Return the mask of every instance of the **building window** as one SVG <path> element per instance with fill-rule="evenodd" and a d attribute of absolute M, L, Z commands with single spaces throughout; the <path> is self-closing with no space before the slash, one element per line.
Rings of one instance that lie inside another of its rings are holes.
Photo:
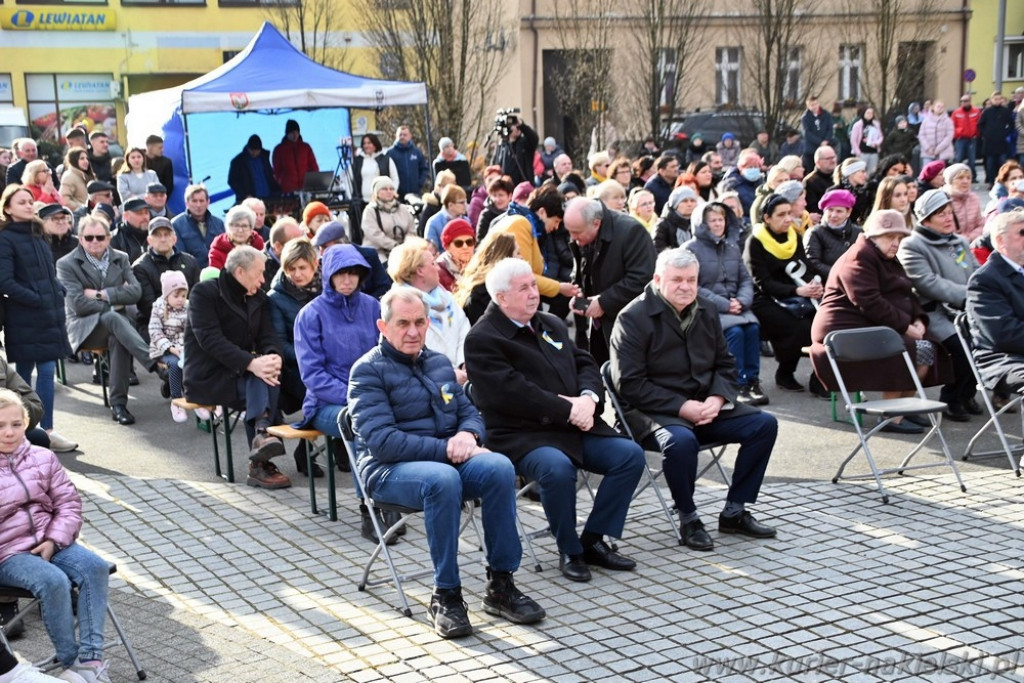
<path fill-rule="evenodd" d="M 839 52 L 839 90 L 838 97 L 839 101 L 860 101 L 860 79 L 862 46 L 856 45 L 841 45 Z"/>
<path fill-rule="evenodd" d="M 783 86 L 783 92 L 784 98 L 787 102 L 787 105 L 795 107 L 802 101 L 801 88 L 802 51 L 803 47 L 794 47 L 789 49 L 789 53 L 786 65 L 785 80 Z"/>
<path fill-rule="evenodd" d="M 659 103 L 663 110 L 667 110 L 674 107 L 675 102 L 676 82 L 676 50 L 672 49 L 663 49 L 658 51 L 658 68 L 659 78 L 662 85 L 662 89 Z"/>
<path fill-rule="evenodd" d="M 121 0 L 122 6 L 155 6 L 162 7 L 185 6 L 189 7 L 202 6 L 206 6 L 206 0 Z"/>
<path fill-rule="evenodd" d="M 716 51 L 716 104 L 721 105 L 739 103 L 741 94 L 740 85 L 740 73 L 742 49 L 738 47 L 718 47 Z"/>
<path fill-rule="evenodd" d="M 1024 41 L 1011 42 L 1007 39 L 1004 43 L 1004 69 L 1003 80 L 1024 80 Z"/>
<path fill-rule="evenodd" d="M 110 74 L 25 74 L 29 123 L 33 138 L 42 141 L 61 143 L 67 131 L 76 125 L 84 125 L 88 131 L 104 130 L 113 141 L 118 139 L 117 115 L 113 100 L 117 82 L 113 80 Z"/>
<path fill-rule="evenodd" d="M 12 79 L 10 74 L 0 74 L 0 104 L 13 105 L 13 92 Z"/>

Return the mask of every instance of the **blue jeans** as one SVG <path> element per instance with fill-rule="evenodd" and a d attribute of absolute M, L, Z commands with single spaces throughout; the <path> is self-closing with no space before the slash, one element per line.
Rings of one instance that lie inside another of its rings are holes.
<path fill-rule="evenodd" d="M 723 332 L 730 352 L 736 360 L 738 384 L 742 387 L 759 380 L 760 362 L 760 343 L 759 326 L 756 322 L 730 327 Z"/>
<path fill-rule="evenodd" d="M 769 413 L 759 412 L 751 415 L 720 418 L 707 425 L 698 426 L 692 429 L 679 425 L 670 425 L 655 431 L 654 437 L 664 457 L 664 475 L 676 507 L 683 516 L 696 511 L 693 499 L 698 461 L 699 445 L 710 443 L 739 443 L 740 447 L 735 463 L 732 481 L 727 497 L 728 502 L 751 503 L 756 501 L 777 436 L 778 427 L 776 418 Z"/>
<path fill-rule="evenodd" d="M 972 178 L 972 182 L 976 180 L 976 155 L 977 141 L 973 138 L 960 138 L 954 140 L 955 158 L 955 163 L 965 162 L 970 167 Z"/>
<path fill-rule="evenodd" d="M 603 475 L 584 531 L 620 538 L 632 496 L 643 472 L 645 455 L 642 448 L 632 440 L 610 436 L 583 435 L 583 469 Z M 520 473 L 528 479 L 539 483 L 542 505 L 561 554 L 579 555 L 583 550 L 576 528 L 576 497 L 577 467 L 565 453 L 553 447 L 545 446 L 530 451 L 517 464 Z"/>
<path fill-rule="evenodd" d="M 43 624 L 56 650 L 56 658 L 65 669 L 77 660 L 99 660 L 103 659 L 104 627 L 107 605 L 109 570 L 108 563 L 90 550 L 74 543 L 52 556 L 50 563 L 36 555 L 21 553 L 12 556 L 0 563 L 0 584 L 26 589 L 40 599 Z M 76 642 L 71 597 L 72 582 L 79 587 L 77 608 L 80 642 Z"/>
<path fill-rule="evenodd" d="M 393 463 L 383 468 L 372 493 L 375 501 L 423 509 L 428 543 L 434 568 L 434 586 L 446 590 L 461 585 L 458 562 L 458 542 L 463 500 L 482 499 L 481 513 L 488 566 L 495 571 L 514 572 L 519 568 L 522 549 L 516 526 L 515 468 L 507 457 L 497 453 L 482 453 L 461 464 L 421 461 Z"/>
<path fill-rule="evenodd" d="M 251 446 L 255 433 L 261 422 L 272 424 L 276 418 L 278 402 L 280 394 L 280 387 L 269 385 L 248 371 L 236 380 L 236 390 L 239 396 L 244 397 L 246 417 L 245 426 L 248 444 Z"/>
<path fill-rule="evenodd" d="M 40 421 L 40 426 L 45 430 L 53 430 L 54 392 L 54 381 L 56 361 L 30 362 L 16 362 L 16 371 L 27 384 L 32 385 L 31 378 L 34 369 L 37 376 L 35 390 L 42 403 L 43 409 L 43 415 Z"/>
<path fill-rule="evenodd" d="M 171 398 L 178 398 L 183 397 L 183 384 L 182 380 L 183 372 L 179 362 L 179 358 L 171 353 L 166 353 L 159 359 L 167 365 L 168 380 L 169 384 Z"/>

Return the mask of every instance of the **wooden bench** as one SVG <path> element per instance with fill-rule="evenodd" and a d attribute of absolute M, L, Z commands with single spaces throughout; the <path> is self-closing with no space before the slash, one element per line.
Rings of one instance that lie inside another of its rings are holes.
<path fill-rule="evenodd" d="M 109 407 L 108 386 L 107 380 L 109 373 L 107 361 L 107 347 L 99 348 L 80 348 L 79 353 L 86 352 L 92 354 L 94 369 L 100 379 L 103 401 L 105 407 Z M 61 358 L 56 361 L 56 376 L 59 382 L 66 387 L 68 383 L 64 359 L 65 358 Z"/>
<path fill-rule="evenodd" d="M 215 474 L 231 483 L 235 481 L 233 465 L 233 457 L 231 436 L 241 413 L 232 411 L 226 406 L 221 407 L 223 412 L 221 416 L 217 416 L 217 407 L 190 402 L 185 398 L 173 398 L 171 404 L 188 411 L 195 411 L 199 409 L 206 409 L 211 417 L 205 420 L 197 416 L 197 420 L 205 423 L 212 437 L 215 468 Z M 224 441 L 224 447 L 226 459 L 226 472 L 222 470 L 220 460 L 220 450 L 217 427 L 219 423 L 223 425 Z"/>
<path fill-rule="evenodd" d="M 316 498 L 316 491 L 313 473 L 313 463 L 315 458 L 320 452 L 324 452 L 328 486 L 328 509 L 325 513 L 331 521 L 337 521 L 337 506 L 335 480 L 335 462 L 333 450 L 334 437 L 314 429 L 297 429 L 287 425 L 276 425 L 268 428 L 267 432 L 272 436 L 285 440 L 290 439 L 304 440 L 307 444 L 306 451 L 308 480 L 311 510 L 313 514 L 321 514 L 317 507 Z M 322 445 L 317 442 L 322 436 L 324 440 Z"/>

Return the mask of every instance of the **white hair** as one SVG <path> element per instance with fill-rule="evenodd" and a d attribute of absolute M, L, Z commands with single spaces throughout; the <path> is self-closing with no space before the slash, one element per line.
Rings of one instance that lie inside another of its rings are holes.
<path fill-rule="evenodd" d="M 504 258 L 494 265 L 486 277 L 485 283 L 486 289 L 491 299 L 497 301 L 497 294 L 509 291 L 513 279 L 527 275 L 534 275 L 532 268 L 525 260 L 515 258 Z"/>
<path fill-rule="evenodd" d="M 660 253 L 657 258 L 656 263 L 655 273 L 659 275 L 663 274 L 666 268 L 670 267 L 682 269 L 691 267 L 695 267 L 699 269 L 699 262 L 696 256 L 690 251 L 683 247 L 679 247 L 672 249 L 668 249 Z"/>

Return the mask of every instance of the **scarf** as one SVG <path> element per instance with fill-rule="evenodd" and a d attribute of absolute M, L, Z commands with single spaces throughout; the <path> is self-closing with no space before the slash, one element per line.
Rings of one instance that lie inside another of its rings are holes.
<path fill-rule="evenodd" d="M 300 306 L 304 306 L 322 292 L 322 278 L 320 270 L 317 269 L 311 282 L 304 287 L 297 286 L 286 274 L 282 274 L 282 285 L 286 293 L 298 302 Z"/>
<path fill-rule="evenodd" d="M 394 213 L 398 211 L 399 203 L 398 198 L 392 198 L 391 200 L 383 201 L 379 199 L 375 201 L 375 205 L 380 212 L 385 213 Z"/>
<path fill-rule="evenodd" d="M 451 326 L 454 315 L 454 300 L 448 292 L 442 286 L 438 285 L 432 290 L 428 292 L 420 291 L 430 310 L 429 316 L 432 325 L 437 325 L 442 329 L 446 329 Z"/>
<path fill-rule="evenodd" d="M 754 229 L 752 233 L 752 238 L 757 239 L 762 245 L 767 252 L 780 261 L 786 261 L 792 258 L 796 252 L 798 241 L 796 230 L 791 226 L 787 231 L 785 241 L 780 242 L 777 236 L 772 233 L 764 224 L 758 224 Z"/>
<path fill-rule="evenodd" d="M 99 270 L 104 280 L 105 279 L 110 263 L 109 257 L 110 251 L 106 250 L 101 258 L 97 259 L 83 249 L 83 252 L 90 263 Z"/>

